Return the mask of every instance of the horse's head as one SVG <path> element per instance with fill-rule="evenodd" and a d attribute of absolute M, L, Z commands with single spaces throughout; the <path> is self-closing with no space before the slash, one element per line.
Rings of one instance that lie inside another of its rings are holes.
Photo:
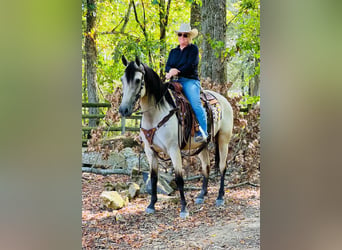
<path fill-rule="evenodd" d="M 138 57 L 136 57 L 135 61 L 128 62 L 124 55 L 122 57 L 122 61 L 126 68 L 124 74 L 121 79 L 123 86 L 123 95 L 121 104 L 119 108 L 119 111 L 122 116 L 126 117 L 131 115 L 134 107 L 138 99 L 142 96 L 144 96 L 145 89 L 144 86 L 144 76 L 145 72 L 144 67 L 140 61 Z"/>

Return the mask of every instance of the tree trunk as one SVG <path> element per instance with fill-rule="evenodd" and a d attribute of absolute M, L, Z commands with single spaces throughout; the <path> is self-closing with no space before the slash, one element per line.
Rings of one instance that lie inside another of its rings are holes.
<path fill-rule="evenodd" d="M 95 26 L 96 18 L 96 0 L 87 0 L 87 13 L 86 17 L 87 23 L 85 38 L 86 67 L 86 77 L 88 96 L 88 102 L 93 103 L 98 101 L 98 96 L 96 86 L 96 82 L 97 78 L 96 74 L 97 70 L 96 66 L 97 56 L 97 52 L 95 40 L 96 38 L 96 34 L 94 30 Z M 97 119 L 89 119 L 89 126 L 93 127 L 97 126 Z M 89 108 L 89 114 L 93 115 L 98 113 L 98 108 Z"/>
<path fill-rule="evenodd" d="M 202 45 L 201 77 L 205 78 L 209 77 L 213 81 L 220 84 L 225 84 L 227 80 L 227 67 L 225 62 L 221 53 L 225 48 L 226 38 L 226 0 L 219 0 L 215 1 L 211 0 L 202 0 L 202 4 L 201 15 L 203 40 Z M 223 42 L 223 46 L 216 46 L 214 49 L 212 45 L 220 41 Z"/>
<path fill-rule="evenodd" d="M 251 96 L 256 96 L 260 95 L 259 90 L 259 84 L 260 82 L 259 75 L 255 75 L 254 77 L 249 80 L 248 89 L 248 95 Z M 260 60 L 256 58 L 254 58 L 254 67 L 257 67 Z"/>
<path fill-rule="evenodd" d="M 191 5 L 191 11 L 190 24 L 191 28 L 197 28 L 200 33 L 201 29 L 201 11 L 200 7 L 197 3 L 193 2 Z"/>
<path fill-rule="evenodd" d="M 164 67 L 166 63 L 167 52 L 166 51 L 166 39 L 165 41 L 166 35 L 166 30 L 168 23 L 169 10 L 170 8 L 171 0 L 168 0 L 167 4 L 167 8 L 165 10 L 165 0 L 160 0 L 159 3 L 159 12 L 160 32 L 160 59 L 159 63 L 160 71 L 160 77 L 163 78 L 164 74 Z"/>
<path fill-rule="evenodd" d="M 199 5 L 194 2 L 192 2 L 191 7 L 190 21 L 190 25 L 192 29 L 195 28 L 198 30 L 199 34 L 201 33 L 201 10 L 200 5 Z M 201 37 L 199 36 L 198 38 L 193 41 L 200 49 L 202 45 L 201 41 Z M 200 61 L 199 68 L 199 75 L 201 75 L 201 70 L 200 72 L 201 67 L 201 63 Z"/>
<path fill-rule="evenodd" d="M 137 11 L 136 6 L 134 0 L 132 0 L 134 13 L 135 19 L 138 24 L 140 27 L 144 35 L 145 41 L 148 42 L 148 35 L 146 29 L 146 17 L 144 3 L 142 0 L 141 3 L 143 11 L 143 22 L 142 22 L 139 20 Z M 150 48 L 148 48 L 148 52 L 149 62 L 150 66 L 152 67 L 153 64 L 151 52 Z"/>

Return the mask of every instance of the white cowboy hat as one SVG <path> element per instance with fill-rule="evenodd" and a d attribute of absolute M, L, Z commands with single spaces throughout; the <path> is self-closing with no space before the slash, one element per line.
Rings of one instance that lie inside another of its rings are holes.
<path fill-rule="evenodd" d="M 191 38 L 195 38 L 198 34 L 198 30 L 196 28 L 192 29 L 191 28 L 190 24 L 186 23 L 182 23 L 180 26 L 179 30 L 175 30 L 176 33 L 189 33 Z"/>

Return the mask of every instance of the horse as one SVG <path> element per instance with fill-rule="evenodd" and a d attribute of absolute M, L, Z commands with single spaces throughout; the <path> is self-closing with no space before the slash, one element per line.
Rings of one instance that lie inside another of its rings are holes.
<path fill-rule="evenodd" d="M 150 214 L 155 212 L 155 205 L 157 198 L 158 164 L 157 152 L 165 152 L 171 159 L 175 174 L 175 180 L 180 194 L 181 204 L 180 218 L 185 218 L 190 215 L 185 205 L 187 205 L 184 194 L 184 183 L 182 167 L 182 158 L 178 135 L 179 122 L 175 113 L 176 110 L 172 104 L 173 101 L 168 90 L 168 84 L 163 83 L 157 73 L 145 64 L 140 62 L 140 60 L 137 56 L 134 61 L 128 62 L 123 54 L 122 62 L 126 68 L 122 77 L 121 77 L 123 92 L 122 100 L 119 108 L 119 112 L 122 117 L 128 117 L 134 112 L 134 108 L 139 99 L 142 115 L 140 133 L 144 146 L 144 150 L 150 166 L 150 175 L 152 190 L 150 203 L 145 211 Z M 217 98 L 222 111 L 222 118 L 218 121 L 214 121 L 214 131 L 211 131 L 215 137 L 216 154 L 215 157 L 217 167 L 218 161 L 221 176 L 219 192 L 216 201 L 216 206 L 220 206 L 224 205 L 224 179 L 226 171 L 226 163 L 228 152 L 228 145 L 232 135 L 233 121 L 233 112 L 230 104 L 225 97 L 213 91 L 203 90 L 203 91 L 211 94 Z M 195 201 L 196 204 L 202 204 L 207 193 L 210 163 L 209 158 L 208 143 L 198 155 L 200 159 L 202 168 L 203 181 L 201 190 Z M 203 145 L 203 143 L 197 143 L 192 136 L 185 149 L 196 149 Z M 153 139 L 149 140 L 143 130 L 150 131 L 154 133 Z"/>

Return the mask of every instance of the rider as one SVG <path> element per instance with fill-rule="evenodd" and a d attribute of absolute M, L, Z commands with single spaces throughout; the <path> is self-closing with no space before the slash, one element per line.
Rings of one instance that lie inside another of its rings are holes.
<path fill-rule="evenodd" d="M 165 70 L 167 72 L 166 79 L 170 79 L 173 77 L 178 77 L 177 82 L 181 83 L 183 88 L 183 92 L 190 103 L 199 123 L 199 130 L 195 136 L 195 142 L 205 142 L 208 136 L 207 129 L 207 120 L 206 113 L 200 101 L 200 83 L 198 75 L 199 51 L 197 46 L 191 43 L 192 39 L 198 35 L 198 29 L 191 29 L 189 24 L 182 23 L 178 31 L 175 31 L 178 36 L 179 45 L 170 51 Z"/>

